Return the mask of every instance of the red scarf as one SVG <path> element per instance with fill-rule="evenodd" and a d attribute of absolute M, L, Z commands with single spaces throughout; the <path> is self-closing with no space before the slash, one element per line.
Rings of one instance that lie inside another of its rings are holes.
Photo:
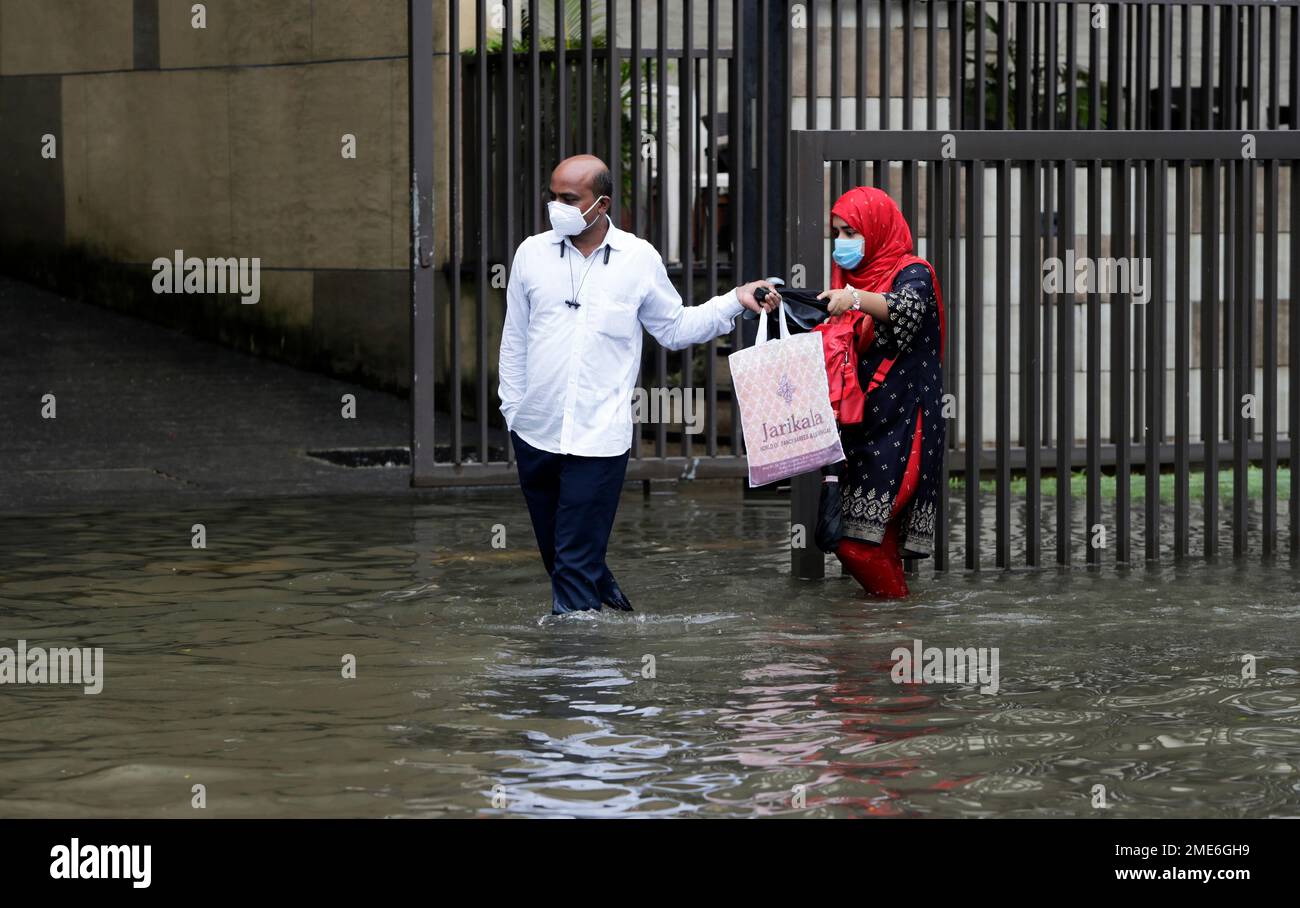
<path fill-rule="evenodd" d="M 941 356 L 946 326 L 941 290 L 933 267 L 928 261 L 913 254 L 914 243 L 911 231 L 900 209 L 887 193 L 875 187 L 856 187 L 844 193 L 832 206 L 831 214 L 839 216 L 864 239 L 863 258 L 853 270 L 844 269 L 832 261 L 831 289 L 840 289 L 849 286 L 870 292 L 885 293 L 890 291 L 899 272 L 913 264 L 924 264 L 930 270 L 940 318 L 941 340 Z"/>

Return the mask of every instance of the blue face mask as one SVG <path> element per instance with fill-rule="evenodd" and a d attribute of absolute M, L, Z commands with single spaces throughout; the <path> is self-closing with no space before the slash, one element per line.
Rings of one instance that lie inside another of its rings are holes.
<path fill-rule="evenodd" d="M 834 239 L 833 260 L 841 267 L 847 269 L 853 269 L 860 263 L 863 257 L 864 241 L 862 237 L 848 239 L 840 238 Z"/>

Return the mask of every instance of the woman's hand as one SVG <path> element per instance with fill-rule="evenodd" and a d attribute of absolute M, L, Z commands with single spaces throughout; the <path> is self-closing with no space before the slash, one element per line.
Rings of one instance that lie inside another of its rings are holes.
<path fill-rule="evenodd" d="M 832 316 L 836 316 L 853 308 L 854 300 L 851 289 L 824 290 L 816 299 L 826 299 L 828 303 L 827 311 Z"/>
<path fill-rule="evenodd" d="M 855 291 L 858 299 L 854 298 L 855 289 L 851 287 L 824 291 L 816 298 L 828 300 L 828 311 L 831 316 L 836 316 L 854 308 L 855 301 L 860 303 L 860 311 L 878 321 L 889 319 L 888 302 L 882 294 L 859 289 Z"/>

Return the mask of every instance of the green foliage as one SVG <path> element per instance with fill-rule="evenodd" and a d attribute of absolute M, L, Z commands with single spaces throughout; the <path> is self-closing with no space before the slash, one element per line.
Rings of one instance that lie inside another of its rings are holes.
<path fill-rule="evenodd" d="M 1263 470 L 1252 465 L 1248 469 L 1247 480 L 1248 498 L 1259 499 L 1263 491 Z M 1160 475 L 1160 496 L 1162 503 L 1174 503 L 1176 475 L 1165 473 Z M 1204 496 L 1205 473 L 1201 471 L 1188 473 L 1189 498 L 1195 500 Z M 1130 496 L 1132 500 L 1143 500 L 1146 494 L 1146 477 L 1141 471 L 1130 474 Z M 1087 477 L 1083 472 L 1072 472 L 1070 478 L 1071 497 L 1083 500 L 1087 491 Z M 1286 468 L 1279 468 L 1276 478 L 1278 499 L 1288 498 L 1290 493 L 1290 471 Z M 1221 497 L 1231 496 L 1233 488 L 1233 470 L 1227 469 L 1219 472 L 1219 491 Z M 1116 498 L 1117 478 L 1112 475 L 1102 475 L 1101 480 L 1101 496 L 1106 499 Z M 1040 496 L 1049 497 L 1056 495 L 1057 482 L 1055 476 L 1044 476 L 1040 482 Z M 1027 480 L 1023 475 L 1012 478 L 1011 492 L 1014 497 L 1023 497 L 1027 490 Z M 996 491 L 996 481 L 981 479 L 980 491 L 992 493 Z M 954 478 L 951 483 L 954 488 L 961 488 L 965 485 L 960 478 Z"/>

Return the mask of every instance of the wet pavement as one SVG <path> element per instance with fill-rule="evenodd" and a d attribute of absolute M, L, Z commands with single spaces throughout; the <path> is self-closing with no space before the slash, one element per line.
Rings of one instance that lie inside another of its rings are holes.
<path fill-rule="evenodd" d="M 78 302 L 0 276 L 0 464 L 0 512 L 29 512 L 81 502 L 129 504 L 141 497 L 170 499 L 295 496 L 314 494 L 396 492 L 409 486 L 408 471 L 340 467 L 308 457 L 306 451 L 325 448 L 409 446 L 409 403 L 401 398 L 235 351 L 156 324 Z M 356 419 L 343 418 L 344 395 L 354 395 Z M 42 418 L 46 394 L 54 395 L 54 419 Z"/>

